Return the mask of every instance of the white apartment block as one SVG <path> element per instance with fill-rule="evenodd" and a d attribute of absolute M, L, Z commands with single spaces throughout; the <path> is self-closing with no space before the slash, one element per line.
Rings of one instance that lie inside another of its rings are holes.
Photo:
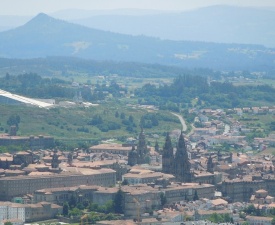
<path fill-rule="evenodd" d="M 22 221 L 22 225 L 25 221 L 25 207 L 21 204 L 14 203 L 8 202 L 0 202 L 0 224 L 4 224 L 3 220 L 4 221 L 14 221 L 12 220 Z"/>

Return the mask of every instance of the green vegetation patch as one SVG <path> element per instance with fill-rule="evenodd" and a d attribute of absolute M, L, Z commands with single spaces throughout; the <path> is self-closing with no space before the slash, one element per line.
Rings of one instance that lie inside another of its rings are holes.
<path fill-rule="evenodd" d="M 44 109 L 32 107 L 20 106 L 14 106 L 0 105 L 0 113 L 1 111 L 0 124 L 1 132 L 9 132 L 9 125 L 7 122 L 12 114 L 20 116 L 20 122 L 18 126 L 18 135 L 49 135 L 54 137 L 59 144 L 62 143 L 84 143 L 88 145 L 95 143 L 101 140 L 114 138 L 122 141 L 131 136 L 136 137 L 140 131 L 140 122 L 143 117 L 149 118 L 155 121 L 154 126 L 148 127 L 145 130 L 146 134 L 157 134 L 161 135 L 165 133 L 181 126 L 178 119 L 170 113 L 163 111 L 149 112 L 144 109 L 136 109 L 115 103 L 108 102 L 94 107 L 87 108 L 83 107 L 67 108 L 57 107 L 59 108 Z"/>

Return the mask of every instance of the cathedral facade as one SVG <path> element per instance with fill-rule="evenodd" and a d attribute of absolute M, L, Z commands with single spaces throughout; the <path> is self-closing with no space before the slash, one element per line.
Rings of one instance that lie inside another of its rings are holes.
<path fill-rule="evenodd" d="M 191 182 L 192 180 L 191 165 L 188 158 L 188 154 L 184 138 L 183 133 L 181 133 L 178 142 L 175 154 L 174 155 L 171 139 L 169 135 L 170 134 L 167 134 L 165 143 L 163 148 L 162 165 L 162 171 L 165 173 L 173 174 L 175 177 L 176 181 L 183 182 Z"/>
<path fill-rule="evenodd" d="M 128 165 L 133 166 L 137 164 L 144 164 L 149 163 L 150 159 L 150 156 L 146 141 L 146 138 L 143 129 L 141 129 L 141 131 L 139 135 L 139 138 L 136 150 L 134 146 L 133 146 L 132 150 L 129 152 L 128 159 Z"/>

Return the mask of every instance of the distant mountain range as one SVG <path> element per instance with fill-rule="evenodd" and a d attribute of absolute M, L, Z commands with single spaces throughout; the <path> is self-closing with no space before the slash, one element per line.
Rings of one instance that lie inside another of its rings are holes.
<path fill-rule="evenodd" d="M 126 34 L 135 35 L 144 35 L 154 37 L 158 37 L 162 39 L 177 40 L 184 40 L 227 43 L 259 44 L 271 47 L 275 47 L 275 18 L 275 11 L 273 10 L 227 6 L 220 5 L 191 10 L 193 11 L 161 13 L 138 15 L 123 14 L 103 15 L 96 15 L 80 19 L 72 19 L 73 22 L 93 28 Z"/>
<path fill-rule="evenodd" d="M 148 10 L 128 9 L 106 10 L 83 10 L 71 9 L 59 11 L 49 15 L 55 18 L 60 19 L 86 26 L 92 28 L 119 33 L 133 35 L 142 35 L 171 40 L 181 40 L 226 43 L 259 44 L 269 47 L 275 47 L 275 14 L 275 8 L 266 8 L 238 7 L 222 5 L 218 5 L 187 11 L 168 11 Z M 0 16 L 0 31 L 6 30 L 10 28 L 14 28 L 22 25 L 32 18 L 29 16 Z"/>
<path fill-rule="evenodd" d="M 203 42 L 162 40 L 158 38 L 154 38 L 143 36 L 135 36 L 119 34 L 90 28 L 56 19 L 44 14 L 39 14 L 24 25 L 8 31 L 0 32 L 0 57 L 9 58 L 34 58 L 50 56 L 70 56 L 88 59 L 121 61 L 164 64 L 185 67 L 206 67 L 215 69 L 230 70 L 263 70 L 274 69 L 275 53 L 275 49 L 267 48 L 260 45 L 228 44 L 219 44 Z"/>

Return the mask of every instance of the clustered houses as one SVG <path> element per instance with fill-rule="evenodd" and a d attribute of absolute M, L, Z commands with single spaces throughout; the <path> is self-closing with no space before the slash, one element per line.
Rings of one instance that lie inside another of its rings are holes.
<path fill-rule="evenodd" d="M 0 221 L 9 221 L 13 223 L 14 224 L 22 224 L 25 222 L 31 222 L 40 220 L 46 220 L 50 218 L 52 218 L 56 215 L 62 213 L 62 206 L 61 206 L 47 202 L 42 202 L 34 204 L 23 204 L 7 202 L 0 202 Z"/>
<path fill-rule="evenodd" d="M 230 110 L 227 110 L 228 116 L 224 111 L 219 109 L 217 110 L 208 109 L 196 110 L 190 111 L 197 114 L 197 116 L 195 119 L 195 125 L 199 126 L 199 128 L 194 128 L 189 138 L 190 141 L 197 143 L 197 145 L 203 145 L 204 148 L 210 150 L 219 146 L 230 146 L 236 148 L 243 149 L 244 151 L 257 150 L 263 150 L 270 146 L 275 146 L 275 137 L 272 133 L 268 136 L 264 138 L 254 138 L 250 143 L 246 137 L 248 133 L 253 133 L 255 129 L 250 127 L 234 118 L 232 115 L 237 114 L 242 117 L 243 113 L 250 114 L 274 114 L 275 110 L 275 107 L 254 107 L 252 108 L 238 108 Z M 259 129 L 256 130 L 260 131 Z"/>
<path fill-rule="evenodd" d="M 16 131 L 17 133 L 17 128 L 14 126 L 12 126 L 11 125 L 9 134 L 1 134 L 0 137 L 0 146 L 20 145 L 24 145 L 29 147 L 30 149 L 34 150 L 39 149 L 52 148 L 54 145 L 54 138 L 49 136 L 45 136 L 41 135 L 37 136 L 28 136 L 30 137 L 22 136 L 17 136 Z"/>
<path fill-rule="evenodd" d="M 167 133 L 161 156 L 158 152 L 147 146 L 145 133 L 142 129 L 139 135 L 138 144 L 127 145 L 105 144 L 94 146 L 85 151 L 77 150 L 73 152 L 63 152 L 56 150 L 40 150 L 20 152 L 14 155 L 6 154 L 0 154 L 0 200 L 12 200 L 18 202 L 25 203 L 24 206 L 2 203 L 3 207 L 22 208 L 19 214 L 25 215 L 25 220 L 32 221 L 39 220 L 26 207 L 31 204 L 37 204 L 37 210 L 49 209 L 47 214 L 40 213 L 42 218 L 50 218 L 55 216 L 59 211 L 62 204 L 74 196 L 78 202 L 89 201 L 102 205 L 115 198 L 120 187 L 123 194 L 123 205 L 125 216 L 131 218 L 137 218 L 137 208 L 141 215 L 163 207 L 161 199 L 164 195 L 166 200 L 165 204 L 180 211 L 188 207 L 190 216 L 196 219 L 204 219 L 209 215 L 206 210 L 229 210 L 228 205 L 238 202 L 256 202 L 263 208 L 270 208 L 274 200 L 275 171 L 274 166 L 275 159 L 271 156 L 255 156 L 239 153 L 222 153 L 218 151 L 211 152 L 211 145 L 226 143 L 234 145 L 245 144 L 244 136 L 239 135 L 240 127 L 245 133 L 245 129 L 236 121 L 231 122 L 230 126 L 219 121 L 219 118 L 225 115 L 222 110 L 206 110 L 200 112 L 198 119 L 205 128 L 196 128 L 190 138 L 184 137 L 183 132 L 179 133 L 175 147 L 169 133 Z M 201 200 L 202 207 L 196 206 L 198 210 L 194 210 L 194 206 L 189 200 Z M 5 215 L 1 220 L 19 218 Z M 127 185 L 116 186 L 117 181 Z M 183 218 L 177 215 L 173 218 Z"/>
<path fill-rule="evenodd" d="M 87 153 L 76 152 L 73 157 L 71 153 L 66 154 L 56 150 L 50 151 L 46 150 L 19 152 L 14 155 L 6 154 L 1 154 L 0 185 L 0 201 L 13 201 L 25 204 L 16 204 L 4 202 L 0 202 L 0 204 L 3 209 L 2 213 L 6 212 L 0 219 L 0 223 L 6 220 L 12 221 L 14 223 L 22 224 L 26 221 L 34 221 L 54 218 L 58 214 L 62 213 L 62 206 L 49 203 L 47 198 L 40 199 L 40 201 L 34 201 L 33 195 L 36 190 L 47 188 L 59 188 L 72 187 L 78 185 L 99 185 L 103 187 L 115 186 L 117 180 L 116 176 L 119 175 L 120 177 L 126 172 L 124 167 L 118 164 L 121 163 L 127 165 L 125 161 L 113 158 L 104 163 L 100 161 L 94 162 L 85 162 Z M 74 160 L 76 165 L 72 165 L 72 160 Z M 21 213 L 25 215 L 20 217 Z M 12 213 L 16 211 L 18 213 Z"/>
<path fill-rule="evenodd" d="M 82 169 L 78 168 L 80 169 L 68 173 L 52 174 L 47 174 L 39 173 L 36 175 L 15 176 L 9 177 L 4 177 L 0 179 L 0 200 L 10 200 L 15 197 L 24 195 L 30 193 L 32 193 L 36 190 L 43 188 L 52 188 L 61 186 L 66 187 L 74 186 L 80 184 L 110 186 L 116 183 L 115 171 L 111 169 L 102 169 L 96 170 L 88 169 Z"/>
<path fill-rule="evenodd" d="M 188 183 L 184 184 L 180 183 L 168 183 L 166 187 L 161 187 L 158 185 L 150 185 L 144 184 L 130 185 L 120 186 L 124 196 L 124 200 L 123 205 L 126 218 L 127 217 L 136 217 L 136 205 L 138 201 L 140 205 L 140 213 L 142 214 L 153 209 L 158 209 L 161 205 L 160 194 L 164 193 L 169 204 L 179 201 L 179 199 L 193 199 L 196 192 L 200 198 L 214 198 L 215 186 L 208 184 Z M 71 187 L 42 189 L 34 192 L 33 199 L 34 202 L 39 202 L 44 201 L 55 204 L 61 205 L 69 200 L 73 195 L 77 198 L 79 202 L 86 200 L 102 205 L 114 199 L 119 187 L 110 187 L 92 186 L 80 185 L 82 186 Z"/>
<path fill-rule="evenodd" d="M 275 106 L 270 106 L 272 107 L 267 106 L 263 106 L 261 107 L 252 107 L 236 108 L 232 109 L 235 110 L 233 111 L 240 115 L 244 113 L 259 114 L 274 114 L 275 112 Z"/>

